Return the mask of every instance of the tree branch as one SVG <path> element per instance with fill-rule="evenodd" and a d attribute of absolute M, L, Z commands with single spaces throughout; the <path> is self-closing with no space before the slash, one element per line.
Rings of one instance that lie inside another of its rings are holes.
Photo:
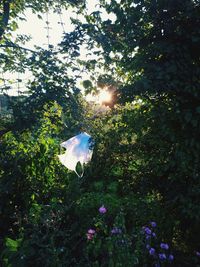
<path fill-rule="evenodd" d="M 2 17 L 0 23 L 0 40 L 1 40 L 6 28 L 8 24 L 10 13 L 10 1 L 8 0 L 3 0 L 3 12 Z"/>
<path fill-rule="evenodd" d="M 39 52 L 23 47 L 22 47 L 13 43 L 8 43 L 4 44 L 0 44 L 0 47 L 7 48 L 14 48 L 23 50 L 29 52 L 37 54 Z"/>

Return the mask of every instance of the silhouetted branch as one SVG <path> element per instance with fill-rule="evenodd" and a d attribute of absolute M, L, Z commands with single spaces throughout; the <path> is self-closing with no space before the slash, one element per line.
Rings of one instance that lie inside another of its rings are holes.
<path fill-rule="evenodd" d="M 34 53 L 38 53 L 36 51 L 23 47 L 20 46 L 13 43 L 8 43 L 6 44 L 0 44 L 0 47 L 7 48 L 14 48 L 23 50 L 29 52 Z"/>
<path fill-rule="evenodd" d="M 10 12 L 10 1 L 8 0 L 3 0 L 3 12 L 1 16 L 2 16 L 0 23 L 0 40 L 1 40 L 6 28 L 8 24 Z M 0 3 L 1 5 L 1 1 Z"/>

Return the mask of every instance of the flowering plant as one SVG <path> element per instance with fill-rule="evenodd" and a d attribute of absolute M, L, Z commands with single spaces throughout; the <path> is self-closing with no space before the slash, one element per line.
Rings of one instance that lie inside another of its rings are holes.
<path fill-rule="evenodd" d="M 153 221 L 142 227 L 142 230 L 135 230 L 131 233 L 127 233 L 124 214 L 121 212 L 116 216 L 113 224 L 110 221 L 108 210 L 106 206 L 103 205 L 98 209 L 99 213 L 95 219 L 95 223 L 87 231 L 86 236 L 88 241 L 87 246 L 87 250 L 89 261 L 108 266 L 138 266 L 138 264 L 148 265 L 154 267 L 169 266 L 174 260 L 174 256 L 171 252 L 169 244 L 164 241 L 160 242 L 157 231 L 157 223 Z"/>
<path fill-rule="evenodd" d="M 159 242 L 159 240 L 156 233 L 156 228 L 157 224 L 154 222 L 150 222 L 147 226 L 143 226 L 142 229 L 142 233 L 143 235 L 145 248 L 148 256 L 149 256 L 150 260 L 154 265 L 155 267 L 159 267 L 163 266 L 167 264 L 167 266 L 174 261 L 174 257 L 173 254 L 170 253 L 170 248 L 168 244 L 164 242 Z"/>
<path fill-rule="evenodd" d="M 134 266 L 137 261 L 137 259 L 134 255 L 132 246 L 132 242 L 131 238 L 126 232 L 124 216 L 122 212 L 119 213 L 114 220 L 114 223 L 110 223 L 109 218 L 107 211 L 108 210 L 106 206 L 103 205 L 98 209 L 99 213 L 95 219 L 95 222 L 91 229 L 87 231 L 86 235 L 88 243 L 87 244 L 87 249 L 88 255 L 90 262 L 98 262 L 98 264 L 103 265 L 115 266 L 117 265 L 122 266 L 122 264 L 128 267 L 130 266 Z"/>

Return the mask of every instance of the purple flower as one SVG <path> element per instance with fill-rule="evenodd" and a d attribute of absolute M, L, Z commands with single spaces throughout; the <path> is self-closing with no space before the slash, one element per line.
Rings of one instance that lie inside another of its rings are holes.
<path fill-rule="evenodd" d="M 160 267 L 160 265 L 161 264 L 157 263 L 156 262 L 155 267 Z"/>
<path fill-rule="evenodd" d="M 160 260 L 166 260 L 166 256 L 165 253 L 160 253 L 159 256 Z"/>
<path fill-rule="evenodd" d="M 100 207 L 99 210 L 100 213 L 103 214 L 107 212 L 107 210 L 104 206 L 104 205 Z"/>
<path fill-rule="evenodd" d="M 156 222 L 152 222 L 154 221 L 150 222 L 151 225 L 154 229 L 157 225 Z"/>
<path fill-rule="evenodd" d="M 151 229 L 148 227 L 146 227 L 144 228 L 145 234 L 150 235 L 151 235 Z"/>
<path fill-rule="evenodd" d="M 174 257 L 171 253 L 169 256 L 169 261 L 173 261 L 174 259 Z"/>
<path fill-rule="evenodd" d="M 152 238 L 150 237 L 152 236 L 148 235 L 146 236 L 146 240 L 148 240 Z"/>
<path fill-rule="evenodd" d="M 150 248 L 149 251 L 149 252 L 150 255 L 154 255 L 155 253 L 155 249 L 154 248 Z"/>
<path fill-rule="evenodd" d="M 89 229 L 88 232 L 88 234 L 93 234 L 91 235 L 95 234 L 95 230 L 91 229 Z"/>
<path fill-rule="evenodd" d="M 196 251 L 196 256 L 200 257 L 200 252 L 198 251 Z"/>
<path fill-rule="evenodd" d="M 169 249 L 169 245 L 166 243 L 161 243 L 160 246 L 162 249 L 168 250 Z"/>
<path fill-rule="evenodd" d="M 122 230 L 120 228 L 116 227 L 114 227 L 111 231 L 112 234 L 121 234 L 122 232 Z"/>
<path fill-rule="evenodd" d="M 152 235 L 154 237 L 156 237 L 156 233 L 153 232 Z"/>
<path fill-rule="evenodd" d="M 146 246 L 146 249 L 150 250 L 148 249 L 150 249 L 150 245 L 148 243 Z"/>

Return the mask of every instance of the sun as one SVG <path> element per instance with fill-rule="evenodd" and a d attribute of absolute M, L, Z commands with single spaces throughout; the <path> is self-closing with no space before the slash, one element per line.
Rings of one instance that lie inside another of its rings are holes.
<path fill-rule="evenodd" d="M 112 96 L 111 92 L 110 92 L 107 90 L 101 90 L 98 96 L 98 101 L 100 104 L 107 103 L 111 102 L 112 100 Z"/>
<path fill-rule="evenodd" d="M 90 102 L 91 101 L 97 104 L 104 105 L 105 103 L 109 103 L 111 102 L 113 97 L 112 92 L 110 92 L 106 89 L 101 90 L 103 89 L 101 89 L 99 93 L 96 95 L 91 95 L 91 94 L 86 96 L 86 100 Z"/>

